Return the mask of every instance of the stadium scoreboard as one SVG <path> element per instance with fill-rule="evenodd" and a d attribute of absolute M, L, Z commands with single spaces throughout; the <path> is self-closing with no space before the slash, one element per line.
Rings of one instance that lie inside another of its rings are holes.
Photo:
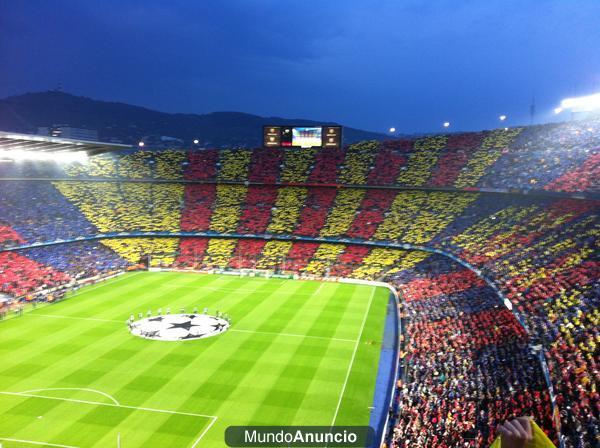
<path fill-rule="evenodd" d="M 297 148 L 305 148 L 320 147 L 324 148 L 337 149 L 341 148 L 342 142 L 342 126 L 287 126 L 271 125 L 263 127 L 263 146 L 266 148 L 280 147 Z"/>

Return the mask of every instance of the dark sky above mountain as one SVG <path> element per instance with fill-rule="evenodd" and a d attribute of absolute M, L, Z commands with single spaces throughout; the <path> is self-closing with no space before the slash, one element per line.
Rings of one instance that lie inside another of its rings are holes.
<path fill-rule="evenodd" d="M 347 125 L 378 131 L 394 126 L 401 132 L 439 131 L 443 121 L 450 120 L 454 131 L 497 127 L 499 114 L 508 114 L 509 124 L 528 123 L 532 95 L 537 99 L 537 121 L 553 120 L 552 111 L 564 97 L 600 92 L 600 0 L 265 0 L 26 0 L 20 1 L 0 0 L 0 97 L 62 86 L 66 91 L 100 99 L 127 102 L 169 112 L 205 112 L 233 110 L 268 116 L 300 117 L 341 122 Z"/>

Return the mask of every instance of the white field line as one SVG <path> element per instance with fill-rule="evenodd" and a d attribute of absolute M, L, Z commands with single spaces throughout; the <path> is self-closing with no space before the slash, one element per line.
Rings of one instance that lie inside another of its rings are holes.
<path fill-rule="evenodd" d="M 44 388 L 40 389 L 36 389 L 20 392 L 24 394 L 29 394 L 37 392 L 52 391 L 83 391 L 96 393 L 101 395 L 107 398 L 112 401 L 115 405 L 120 406 L 120 404 L 118 400 L 112 396 L 99 390 L 87 388 Z"/>
<path fill-rule="evenodd" d="M 35 314 L 30 314 L 31 316 L 40 317 L 54 318 L 69 319 L 80 320 L 95 321 L 102 322 L 119 323 L 123 324 L 125 323 L 120 321 L 109 319 L 94 318 L 82 317 L 71 316 L 57 315 L 53 315 L 37 313 L 33 313 Z"/>
<path fill-rule="evenodd" d="M 54 400 L 96 405 L 102 406 L 115 407 L 152 412 L 176 415 L 183 415 L 195 417 L 212 418 L 218 418 L 215 416 L 195 413 L 169 410 L 152 408 L 131 406 L 127 405 L 91 401 L 87 400 L 83 400 L 40 395 L 21 392 L 16 392 L 0 391 L 0 395 L 22 396 L 26 397 L 41 398 Z"/>
<path fill-rule="evenodd" d="M 279 332 L 267 332 L 263 331 L 229 328 L 228 332 L 249 333 L 262 334 L 267 335 L 280 336 L 297 337 L 313 339 L 330 340 L 342 342 L 351 342 L 355 344 L 356 340 L 352 339 L 337 338 L 333 337 L 317 336 Z M 117 320 L 81 317 L 57 315 L 51 315 L 35 313 L 30 316 L 67 319 L 95 321 L 113 323 L 123 324 L 125 323 Z"/>
<path fill-rule="evenodd" d="M 325 284 L 325 282 L 322 282 L 317 289 L 312 295 L 318 294 L 321 290 Z"/>
<path fill-rule="evenodd" d="M 16 392 L 0 391 L 0 394 L 4 395 L 30 397 L 78 403 L 88 404 L 102 406 L 114 407 L 138 410 L 151 412 L 198 417 L 211 419 L 210 423 L 202 432 L 190 448 L 195 448 L 207 432 L 216 421 L 219 418 L 216 416 L 194 413 L 152 408 L 131 406 L 119 404 L 98 402 L 76 399 L 47 396 L 23 392 Z M 48 445 L 61 448 L 79 448 L 71 446 L 50 444 L 39 442 L 31 442 L 42 445 Z M 18 441 L 14 439 L 0 439 L 8 441 Z"/>
<path fill-rule="evenodd" d="M 238 329 L 231 328 L 227 331 L 234 332 L 249 333 L 271 335 L 276 336 L 280 336 L 297 337 L 314 339 L 329 340 L 344 342 L 357 342 L 351 339 L 335 338 L 331 338 L 322 336 L 315 336 L 299 334 L 286 333 L 270 332 L 250 330 Z"/>
<path fill-rule="evenodd" d="M 73 446 L 69 445 L 55 444 L 53 443 L 36 441 L 28 440 L 21 439 L 7 438 L 0 437 L 0 441 L 4 441 L 20 443 L 25 443 L 35 445 L 48 446 L 62 448 L 80 448 Z"/>
<path fill-rule="evenodd" d="M 332 421 L 331 426 L 334 426 L 336 420 L 338 415 L 341 404 L 349 378 L 355 359 L 357 351 L 362 335 L 365 325 L 371 306 L 372 301 L 375 294 L 376 288 L 374 287 L 370 296 L 367 308 L 364 315 L 358 336 L 356 340 L 355 345 L 351 359 L 339 398 L 334 415 Z"/>
<path fill-rule="evenodd" d="M 129 279 L 143 272 L 144 271 L 138 271 L 131 274 L 132 275 L 126 275 L 129 273 L 122 274 L 117 278 L 112 281 L 114 279 L 110 279 L 106 281 L 101 281 L 92 285 L 84 286 L 80 289 L 74 293 L 68 296 L 67 299 L 86 293 L 93 290 L 98 289 L 105 286 L 109 286 L 120 281 L 124 279 Z M 111 283 L 105 283 L 109 281 Z"/>
<path fill-rule="evenodd" d="M 190 448 L 196 448 L 198 444 L 211 427 L 213 426 L 217 419 L 217 417 L 213 417 L 211 421 L 207 427 L 206 427 L 195 441 L 191 446 Z"/>
<path fill-rule="evenodd" d="M 206 289 L 214 291 L 233 292 L 246 292 L 250 293 L 261 292 L 257 289 L 233 288 L 224 288 L 208 286 L 192 286 L 188 285 L 180 286 L 172 286 L 172 284 L 169 284 L 169 288 L 176 289 Z M 294 293 L 294 296 L 300 296 L 309 297 L 314 295 L 316 291 L 312 293 Z M 273 294 L 277 292 L 277 290 L 273 290 L 267 294 Z"/>

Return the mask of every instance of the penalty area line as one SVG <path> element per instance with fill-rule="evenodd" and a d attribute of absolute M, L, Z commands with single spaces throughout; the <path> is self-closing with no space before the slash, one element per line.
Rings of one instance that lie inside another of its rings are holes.
<path fill-rule="evenodd" d="M 95 389 L 87 388 L 43 388 L 41 389 L 37 389 L 29 390 L 21 392 L 23 394 L 32 394 L 37 392 L 52 391 L 80 391 L 91 392 L 96 393 L 105 397 L 112 401 L 115 405 L 121 406 L 118 400 L 112 396 L 104 392 Z"/>
<path fill-rule="evenodd" d="M 21 439 L 9 438 L 0 437 L 0 441 L 14 442 L 19 443 L 23 443 L 35 445 L 48 446 L 60 448 L 80 448 L 75 446 L 70 445 L 56 444 L 48 442 L 44 442 L 28 440 Z"/>
<path fill-rule="evenodd" d="M 227 331 L 228 332 L 248 333 L 255 334 L 259 334 L 277 336 L 298 337 L 312 339 L 328 340 L 332 341 L 347 342 L 355 343 L 356 340 L 331 337 L 319 336 L 315 336 L 309 335 L 288 333 L 272 332 L 238 329 L 230 327 Z"/>
<path fill-rule="evenodd" d="M 26 397 L 40 398 L 61 401 L 95 405 L 113 407 L 117 407 L 136 410 L 177 415 L 182 415 L 206 418 L 217 418 L 217 416 L 202 414 L 181 411 L 177 411 L 144 407 L 131 406 L 127 405 L 92 401 L 68 398 L 56 397 L 20 392 L 16 392 L 0 391 L 1 395 L 19 396 Z"/>
<path fill-rule="evenodd" d="M 214 416 L 211 421 L 191 446 L 190 448 L 196 448 L 198 444 L 202 439 L 204 436 L 210 429 L 214 424 L 216 422 L 217 418 L 218 417 Z"/>
<path fill-rule="evenodd" d="M 31 398 L 38 398 L 77 403 L 130 409 L 144 411 L 169 414 L 174 415 L 182 415 L 210 419 L 210 423 L 206 426 L 197 439 L 196 438 L 190 448 L 196 448 L 202 439 L 208 431 L 214 424 L 218 418 L 217 416 L 180 411 L 176 411 L 144 407 L 140 407 L 111 403 L 107 403 L 84 400 L 48 396 L 23 392 L 16 392 L 0 391 L 0 395 L 19 396 Z M 75 446 L 54 444 L 43 442 L 27 441 L 14 439 L 0 438 L 0 440 L 20 442 L 57 447 L 58 448 L 80 448 Z"/>

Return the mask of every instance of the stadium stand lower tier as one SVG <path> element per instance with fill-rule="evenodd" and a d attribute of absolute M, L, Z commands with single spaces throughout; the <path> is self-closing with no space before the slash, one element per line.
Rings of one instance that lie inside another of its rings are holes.
<path fill-rule="evenodd" d="M 405 325 L 404 344 L 400 356 L 404 366 L 403 375 L 399 378 L 393 415 L 399 421 L 391 436 L 397 446 L 443 446 L 460 437 L 470 446 L 484 446 L 493 439 L 496 424 L 514 415 L 533 415 L 550 436 L 556 440 L 549 394 L 538 360 L 531 347 L 535 343 L 543 343 L 562 422 L 562 430 L 567 446 L 589 445 L 597 436 L 598 410 L 596 350 L 598 334 L 598 274 L 588 271 L 586 277 L 569 275 L 571 271 L 581 272 L 581 265 L 571 263 L 562 277 L 565 281 L 554 294 L 532 307 L 538 299 L 527 294 L 513 299 L 531 333 L 526 332 L 517 319 L 503 304 L 495 291 L 473 272 L 443 256 L 422 252 L 328 243 L 226 238 L 113 238 L 90 242 L 77 242 L 2 253 L 2 292 L 36 298 L 41 289 L 71 283 L 76 278 L 122 270 L 143 262 L 149 254 L 151 265 L 187 269 L 266 269 L 293 272 L 311 276 L 340 275 L 352 278 L 385 280 L 399 290 L 403 299 L 399 312 Z"/>

